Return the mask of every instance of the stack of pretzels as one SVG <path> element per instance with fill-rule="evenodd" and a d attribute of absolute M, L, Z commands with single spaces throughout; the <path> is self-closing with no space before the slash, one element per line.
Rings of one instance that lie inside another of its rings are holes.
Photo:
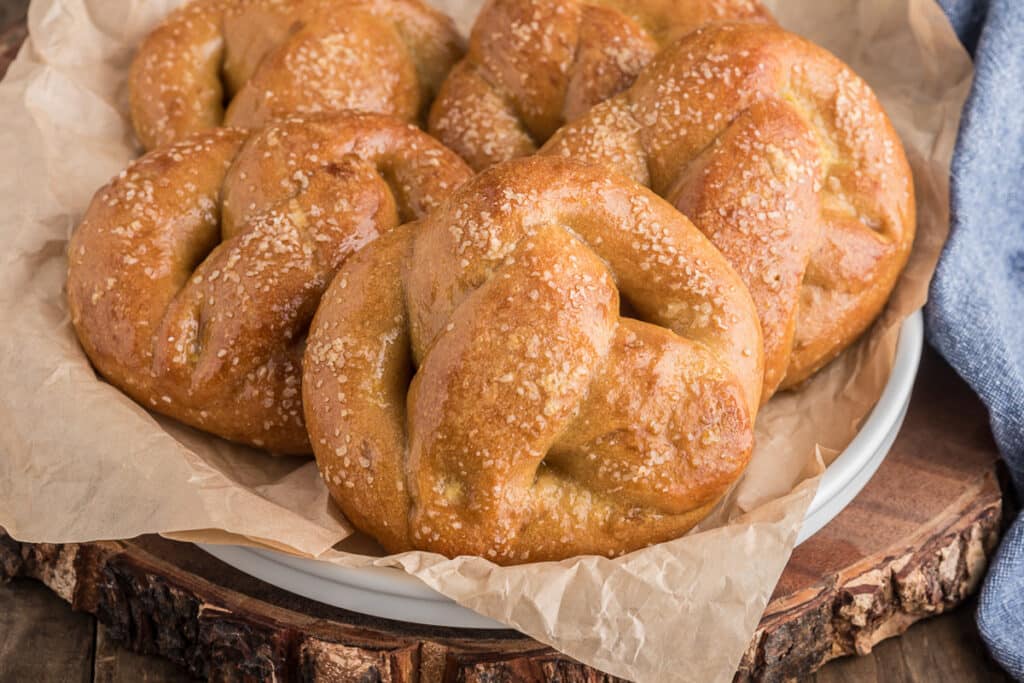
<path fill-rule="evenodd" d="M 129 78 L 131 119 L 145 154 L 98 192 L 69 243 L 67 293 L 71 320 L 86 355 L 105 379 L 144 406 L 223 438 L 278 454 L 313 454 L 332 497 L 351 522 L 393 552 L 418 549 L 512 564 L 590 554 L 613 556 L 677 537 L 701 521 L 739 479 L 751 455 L 758 408 L 777 391 L 795 388 L 857 340 L 882 310 L 909 256 L 916 226 L 913 183 L 900 141 L 868 85 L 826 50 L 779 28 L 756 0 L 489 0 L 478 16 L 465 52 L 451 20 L 417 0 L 192 0 L 155 28 L 138 50 Z"/>

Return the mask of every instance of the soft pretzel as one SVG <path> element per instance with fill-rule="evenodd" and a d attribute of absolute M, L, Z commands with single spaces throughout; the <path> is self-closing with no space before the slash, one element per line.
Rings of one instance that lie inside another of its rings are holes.
<path fill-rule="evenodd" d="M 481 10 L 473 26 L 467 54 L 446 79 L 430 112 L 429 131 L 479 170 L 508 159 L 533 153 L 559 126 L 580 116 L 589 108 L 628 87 L 642 69 L 660 49 L 707 22 L 731 19 L 770 22 L 770 14 L 755 0 L 489 0 Z"/>
<path fill-rule="evenodd" d="M 541 152 L 606 165 L 648 186 L 686 214 L 724 254 L 746 283 L 758 308 L 765 344 L 764 398 L 800 383 L 851 344 L 881 311 L 909 255 L 916 225 L 912 176 L 899 139 L 871 89 L 845 65 L 819 46 L 775 27 L 748 24 L 714 25 L 688 36 L 660 54 L 628 90 L 592 109 L 586 116 L 558 131 Z"/>
<path fill-rule="evenodd" d="M 740 474 L 750 456 L 762 371 L 760 334 L 753 305 L 740 280 L 713 246 L 684 217 L 651 192 L 602 169 L 537 156 L 496 166 L 471 180 L 424 220 L 388 233 L 346 262 L 325 294 L 310 331 L 302 386 L 307 422 L 321 474 L 346 516 L 390 551 L 424 549 L 449 555 L 475 554 L 506 564 L 592 553 L 615 555 L 680 535 L 702 518 Z"/>
<path fill-rule="evenodd" d="M 390 114 L 411 122 L 424 115 L 443 78 L 462 52 L 462 43 L 450 19 L 417 0 L 194 0 L 170 14 L 142 43 L 132 63 L 129 80 L 131 112 L 135 131 L 147 150 L 181 138 L 185 134 L 217 126 L 256 127 L 287 115 L 352 109 Z"/>
<path fill-rule="evenodd" d="M 69 244 L 68 300 L 73 325 L 89 358 L 104 377 L 146 407 L 229 439 L 283 453 L 310 452 L 301 406 L 300 378 L 305 332 L 321 295 L 336 270 L 349 255 L 395 225 L 421 216 L 471 173 L 458 157 L 415 127 L 384 116 L 352 113 L 277 123 L 251 136 L 234 128 L 203 131 L 143 156 L 97 193 Z"/>

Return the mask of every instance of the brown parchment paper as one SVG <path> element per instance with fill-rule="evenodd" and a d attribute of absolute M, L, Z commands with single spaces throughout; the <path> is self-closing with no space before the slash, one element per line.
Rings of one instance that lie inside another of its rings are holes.
<path fill-rule="evenodd" d="M 862 340 L 798 392 L 779 395 L 758 416 L 758 446 L 747 474 L 720 508 L 688 536 L 614 560 L 592 557 L 503 569 L 479 558 L 448 559 L 419 551 L 384 558 L 350 551 L 373 546 L 356 536 L 326 495 L 311 459 L 278 459 L 227 443 L 148 413 L 94 375 L 70 328 L 63 292 L 66 241 L 96 189 L 137 154 L 126 116 L 125 74 L 135 45 L 177 0 L 35 0 L 29 11 L 30 37 L 0 87 L 0 433 L 0 523 L 17 539 L 39 542 L 75 542 L 159 532 L 180 539 L 261 544 L 349 566 L 373 564 L 401 567 L 461 604 L 518 629 L 600 669 L 630 679 L 650 681 L 713 681 L 730 679 L 786 561 L 824 464 L 850 441 L 877 398 L 889 374 L 900 321 L 924 303 L 929 280 L 948 225 L 948 171 L 959 115 L 971 78 L 971 64 L 934 0 L 779 0 L 771 4 L 782 24 L 819 42 L 846 60 L 875 87 L 903 138 L 916 175 L 919 209 L 918 237 L 910 263 L 884 315 Z M 479 2 L 439 2 L 467 31 Z"/>

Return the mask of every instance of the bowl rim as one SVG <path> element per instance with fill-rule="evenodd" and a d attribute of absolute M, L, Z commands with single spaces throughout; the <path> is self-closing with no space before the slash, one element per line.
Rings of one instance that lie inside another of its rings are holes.
<path fill-rule="evenodd" d="M 373 566 L 345 567 L 265 549 L 246 546 L 197 543 L 198 547 L 236 569 L 283 589 L 326 604 L 375 617 L 435 626 L 478 629 L 509 629 L 506 625 L 478 614 L 430 588 L 416 577 L 398 568 Z M 827 468 L 805 515 L 796 543 L 802 543 L 835 517 L 861 490 L 883 461 L 899 431 L 907 410 L 923 347 L 923 315 L 916 310 L 902 324 L 891 374 L 879 399 L 855 437 Z"/>

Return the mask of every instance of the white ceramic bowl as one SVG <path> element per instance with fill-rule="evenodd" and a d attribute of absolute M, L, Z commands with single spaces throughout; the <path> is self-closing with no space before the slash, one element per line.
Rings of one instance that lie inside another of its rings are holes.
<path fill-rule="evenodd" d="M 906 319 L 901 328 L 892 372 L 881 396 L 859 432 L 842 453 L 830 464 L 822 478 L 817 492 L 809 507 L 797 539 L 797 544 L 804 542 L 843 510 L 864 487 L 888 453 L 899 432 L 908 409 L 912 390 L 917 373 L 923 345 L 923 315 L 919 310 Z"/>
<path fill-rule="evenodd" d="M 429 625 L 481 629 L 503 629 L 508 627 L 460 606 L 399 569 L 373 567 L 353 569 L 270 551 L 239 546 L 199 545 L 205 551 L 241 571 L 283 589 L 326 604 L 373 616 Z M 898 434 L 907 410 L 923 344 L 923 319 L 919 311 L 908 318 L 902 327 L 892 374 L 879 400 L 855 438 L 827 469 L 807 513 L 796 542 L 801 543 L 834 518 L 861 490 L 880 465 Z"/>

